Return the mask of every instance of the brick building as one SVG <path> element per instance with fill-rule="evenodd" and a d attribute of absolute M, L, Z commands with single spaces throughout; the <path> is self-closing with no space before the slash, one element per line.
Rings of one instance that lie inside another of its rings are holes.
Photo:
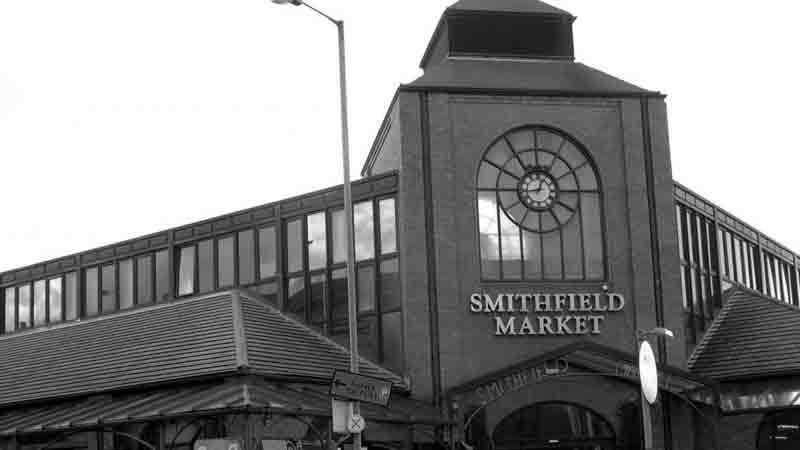
<path fill-rule="evenodd" d="M 800 329 L 798 256 L 671 179 L 664 94 L 643 89 L 574 61 L 571 14 L 536 0 L 460 0 L 445 11 L 421 61 L 422 77 L 397 89 L 353 192 L 360 349 L 364 374 L 393 381 L 391 405 L 365 407 L 367 447 L 382 448 L 457 446 L 504 449 L 642 449 L 642 405 L 636 355 L 640 340 L 649 339 L 656 351 L 661 393 L 649 410 L 657 449 L 790 449 L 800 444 Z M 252 450 L 264 440 L 291 439 L 312 447 L 332 446 L 344 437 L 331 432 L 328 386 L 333 371 L 348 368 L 345 245 L 341 186 L 315 192 L 0 274 L 0 447 L 4 449 L 190 449 L 201 439 L 229 438 Z M 673 339 L 641 335 L 657 326 L 674 331 Z"/>

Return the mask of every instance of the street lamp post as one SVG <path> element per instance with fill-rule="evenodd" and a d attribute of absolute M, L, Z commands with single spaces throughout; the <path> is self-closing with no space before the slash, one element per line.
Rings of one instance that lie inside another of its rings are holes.
<path fill-rule="evenodd" d="M 349 151 L 348 117 L 347 102 L 344 27 L 344 22 L 335 19 L 301 0 L 271 0 L 277 4 L 291 4 L 297 6 L 305 6 L 326 19 L 336 25 L 338 33 L 341 122 L 344 199 L 344 211 L 346 227 L 347 257 L 348 324 L 349 332 L 350 366 L 351 373 L 359 373 L 357 321 L 355 262 L 355 254 L 351 187 L 350 176 Z M 353 435 L 353 450 L 361 450 L 361 433 L 356 431 Z M 352 409 L 353 415 L 360 415 L 359 402 L 353 402 Z"/>

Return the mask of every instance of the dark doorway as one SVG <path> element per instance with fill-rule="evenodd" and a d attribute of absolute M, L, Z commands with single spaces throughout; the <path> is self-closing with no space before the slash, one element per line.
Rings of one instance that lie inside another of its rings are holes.
<path fill-rule="evenodd" d="M 527 406 L 517 410 L 507 416 L 496 426 L 492 436 L 495 450 L 542 450 L 547 449 L 570 450 L 615 450 L 615 434 L 613 428 L 603 417 L 591 410 L 580 405 L 562 402 L 545 402 Z"/>

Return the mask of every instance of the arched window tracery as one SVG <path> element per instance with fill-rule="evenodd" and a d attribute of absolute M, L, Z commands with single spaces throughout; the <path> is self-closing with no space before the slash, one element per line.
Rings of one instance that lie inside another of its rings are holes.
<path fill-rule="evenodd" d="M 553 128 L 541 126 L 527 126 L 509 131 L 492 142 L 481 159 L 477 176 L 477 202 L 482 278 L 488 280 L 603 280 L 605 276 L 604 236 L 602 222 L 602 191 L 593 161 L 580 143 L 569 135 Z"/>

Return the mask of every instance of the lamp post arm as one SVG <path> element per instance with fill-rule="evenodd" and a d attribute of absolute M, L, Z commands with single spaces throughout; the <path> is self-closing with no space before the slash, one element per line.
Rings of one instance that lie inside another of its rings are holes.
<path fill-rule="evenodd" d="M 335 24 L 341 29 L 342 27 L 342 22 L 335 19 L 309 4 L 304 1 L 300 3 L 300 4 L 307 7 L 316 13 L 325 18 L 331 22 Z"/>

